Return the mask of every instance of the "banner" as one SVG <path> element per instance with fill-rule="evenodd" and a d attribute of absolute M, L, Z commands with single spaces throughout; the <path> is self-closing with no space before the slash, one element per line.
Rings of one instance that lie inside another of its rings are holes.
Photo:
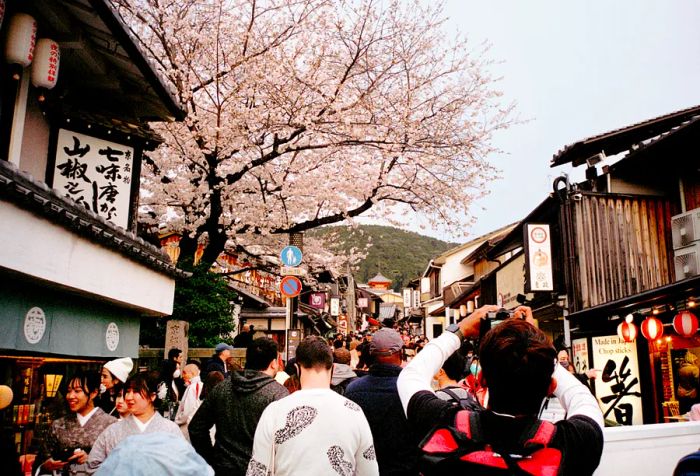
<path fill-rule="evenodd" d="M 527 257 L 526 262 L 526 289 L 529 292 L 542 291 L 550 291 L 554 290 L 553 283 L 552 258 L 550 236 L 550 227 L 546 224 L 527 224 L 525 228 L 526 232 L 525 244 Z"/>
<path fill-rule="evenodd" d="M 623 425 L 634 425 L 643 424 L 642 406 L 639 379 L 638 361 L 635 343 L 627 343 L 615 335 L 613 336 L 592 337 L 593 364 L 595 369 L 601 370 L 595 380 L 596 396 L 599 402 L 605 418 Z"/>
<path fill-rule="evenodd" d="M 326 297 L 325 293 L 317 292 L 319 293 L 311 293 L 310 298 L 309 305 L 316 309 L 324 309 L 325 307 Z"/>

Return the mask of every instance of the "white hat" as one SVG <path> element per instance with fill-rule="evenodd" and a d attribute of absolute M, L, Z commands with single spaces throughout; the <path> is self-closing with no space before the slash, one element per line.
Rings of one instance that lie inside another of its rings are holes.
<path fill-rule="evenodd" d="M 110 361 L 103 365 L 108 370 L 119 380 L 123 383 L 127 380 L 129 374 L 133 368 L 133 363 L 132 359 L 127 357 L 128 358 L 121 358 Z"/>

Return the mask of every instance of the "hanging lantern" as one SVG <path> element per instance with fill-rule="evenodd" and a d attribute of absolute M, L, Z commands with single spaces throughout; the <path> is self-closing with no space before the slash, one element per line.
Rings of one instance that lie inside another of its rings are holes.
<path fill-rule="evenodd" d="M 630 313 L 625 319 L 625 321 L 618 325 L 617 333 L 620 338 L 626 342 L 632 342 L 636 339 L 637 333 L 637 329 L 633 321 L 633 317 Z"/>
<path fill-rule="evenodd" d="M 642 322 L 641 327 L 641 332 L 644 337 L 648 340 L 652 341 L 660 338 L 663 334 L 663 326 L 660 320 L 652 316 L 649 316 Z"/>
<path fill-rule="evenodd" d="M 5 50 L 5 55 L 6 61 L 10 64 L 17 64 L 24 68 L 30 65 L 33 59 L 35 44 L 36 40 L 37 24 L 36 20 L 28 14 L 19 13 L 12 16 L 9 21 L 7 31 L 7 38 Z"/>
<path fill-rule="evenodd" d="M 34 56 L 34 60 L 32 65 L 31 80 L 33 85 L 38 88 L 51 89 L 55 86 L 58 76 L 58 72 L 60 60 L 60 51 L 58 43 L 50 39 L 41 39 L 37 41 Z"/>
<path fill-rule="evenodd" d="M 696 316 L 688 310 L 685 310 L 680 312 L 675 316 L 673 321 L 673 325 L 675 332 L 682 336 L 687 337 L 691 337 L 697 332 L 698 328 L 698 320 Z"/>

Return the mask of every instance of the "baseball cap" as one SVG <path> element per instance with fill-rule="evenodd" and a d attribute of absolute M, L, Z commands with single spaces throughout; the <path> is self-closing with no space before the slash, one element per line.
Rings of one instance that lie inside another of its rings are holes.
<path fill-rule="evenodd" d="M 222 342 L 222 343 L 217 344 L 215 348 L 215 351 L 217 354 L 222 352 L 225 350 L 233 350 L 233 347 L 230 345 Z"/>
<path fill-rule="evenodd" d="M 372 340 L 370 342 L 370 354 L 375 355 L 390 355 L 401 350 L 404 344 L 403 340 L 397 331 L 389 328 L 382 328 L 373 334 Z"/>

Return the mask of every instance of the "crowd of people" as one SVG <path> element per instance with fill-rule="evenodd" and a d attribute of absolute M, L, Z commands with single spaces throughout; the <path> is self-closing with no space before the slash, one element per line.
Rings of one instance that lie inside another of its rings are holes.
<path fill-rule="evenodd" d="M 166 474 L 255 476 L 280 475 L 372 475 L 489 474 L 493 473 L 591 475 L 598 466 L 603 448 L 603 414 L 589 389 L 568 368 L 568 356 L 558 354 L 549 338 L 533 324 L 530 308 L 518 307 L 511 317 L 481 337 L 480 324 L 495 307 L 486 305 L 430 341 L 391 324 L 376 331 L 326 339 L 316 336 L 304 338 L 285 367 L 276 342 L 268 337 L 253 338 L 253 328 L 236 342 L 247 349 L 244 369 L 230 360 L 231 345 L 220 343 L 208 363 L 182 362 L 182 351 L 171 350 L 159 371 L 133 373 L 133 362 L 126 357 L 105 363 L 102 374 L 79 372 L 69 378 L 66 392 L 67 416 L 55 420 L 35 462 L 35 474 Z M 566 418 L 553 424 L 539 419 L 543 403 L 554 395 L 566 412 Z"/>

